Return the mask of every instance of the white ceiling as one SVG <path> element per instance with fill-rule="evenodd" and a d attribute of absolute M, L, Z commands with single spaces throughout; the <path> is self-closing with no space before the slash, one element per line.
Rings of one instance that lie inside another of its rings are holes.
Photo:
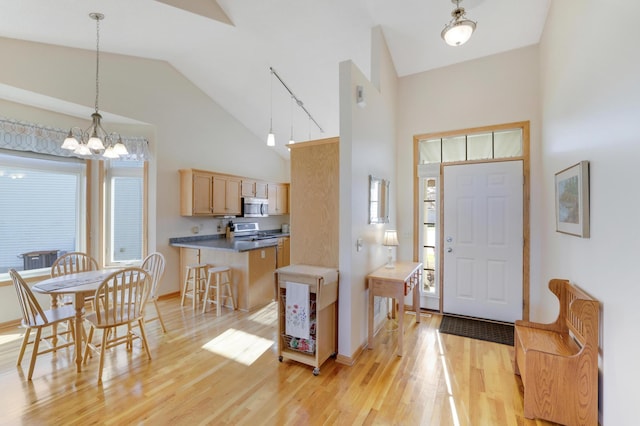
<path fill-rule="evenodd" d="M 263 141 L 269 129 L 271 93 L 273 93 L 273 124 L 278 152 L 286 158 L 288 154 L 283 145 L 288 142 L 293 117 L 294 138 L 298 141 L 335 136 L 339 134 L 338 63 L 351 59 L 365 75 L 370 76 L 370 36 L 372 28 L 379 25 L 383 29 L 398 75 L 404 76 L 538 43 L 551 0 L 465 0 L 460 3 L 467 11 L 467 18 L 477 21 L 477 29 L 468 43 L 459 47 L 448 47 L 439 36 L 455 5 L 449 0 L 216 0 L 0 0 L 0 36 L 85 49 L 95 50 L 95 22 L 87 16 L 92 12 L 101 12 L 106 16 L 100 25 L 100 47 L 103 51 L 168 61 Z M 299 107 L 292 105 L 290 95 L 279 82 L 270 75 L 269 67 L 274 68 L 323 129 L 322 134 Z M 70 109 L 60 106 L 58 111 L 70 113 Z"/>

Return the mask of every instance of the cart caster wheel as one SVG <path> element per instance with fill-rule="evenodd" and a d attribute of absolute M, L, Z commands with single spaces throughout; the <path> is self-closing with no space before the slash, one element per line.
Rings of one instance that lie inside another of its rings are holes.
<path fill-rule="evenodd" d="M 279 362 L 283 362 L 283 356 L 279 356 L 278 358 Z"/>
<path fill-rule="evenodd" d="M 313 373 L 314 376 L 318 376 L 320 372 L 320 369 L 318 368 L 314 368 Z"/>

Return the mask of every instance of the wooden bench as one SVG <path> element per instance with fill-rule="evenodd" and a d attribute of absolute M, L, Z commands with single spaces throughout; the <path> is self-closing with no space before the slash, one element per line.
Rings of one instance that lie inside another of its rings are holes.
<path fill-rule="evenodd" d="M 545 324 L 517 320 L 515 324 L 514 344 L 515 348 L 515 372 L 521 376 L 524 389 L 524 414 L 526 418 L 539 418 L 567 425 L 598 425 L 598 360 L 599 328 L 599 303 L 567 280 L 553 278 L 549 283 L 549 288 L 557 297 L 560 303 L 560 311 L 555 323 Z"/>

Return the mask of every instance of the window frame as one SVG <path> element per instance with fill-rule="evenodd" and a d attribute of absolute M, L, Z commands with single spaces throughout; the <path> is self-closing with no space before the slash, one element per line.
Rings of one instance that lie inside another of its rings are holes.
<path fill-rule="evenodd" d="M 112 161 L 99 161 L 100 201 L 99 212 L 100 233 L 99 242 L 100 263 L 106 267 L 120 267 L 140 264 L 141 261 L 148 253 L 148 161 L 144 161 L 141 168 L 123 168 L 115 175 L 110 172 L 117 169 L 110 166 Z M 110 262 L 111 238 L 111 222 L 109 213 L 111 208 L 111 176 L 118 176 L 129 177 L 140 176 L 142 179 L 143 190 L 142 209 L 141 259 L 133 261 Z"/>
<path fill-rule="evenodd" d="M 76 174 L 78 178 L 76 191 L 78 199 L 76 226 L 76 238 L 77 242 L 74 250 L 85 251 L 88 246 L 88 237 L 87 228 L 90 212 L 88 200 L 89 168 L 86 162 L 79 159 L 55 156 L 30 152 L 0 149 L 0 166 L 16 167 L 17 166 L 39 171 L 52 172 L 64 172 L 68 174 Z M 28 280 L 33 278 L 46 276 L 50 276 L 50 268 L 40 268 L 20 272 L 23 277 Z M 0 273 L 0 285 L 11 285 L 11 280 L 8 273 Z"/>

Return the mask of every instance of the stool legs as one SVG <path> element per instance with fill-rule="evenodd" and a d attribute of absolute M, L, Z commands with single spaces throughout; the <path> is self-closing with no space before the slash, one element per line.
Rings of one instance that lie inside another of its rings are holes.
<path fill-rule="evenodd" d="M 182 292 L 181 305 L 183 307 L 186 297 L 192 297 L 192 306 L 194 310 L 199 302 L 200 296 L 203 292 L 203 287 L 206 280 L 206 274 L 208 266 L 204 264 L 200 265 L 188 265 L 186 268 L 186 274 Z M 191 290 L 189 288 L 191 284 Z"/>
<path fill-rule="evenodd" d="M 231 285 L 231 273 L 230 268 L 223 267 L 209 269 L 207 282 L 204 293 L 202 313 L 206 313 L 206 308 L 208 303 L 215 303 L 216 307 L 216 316 L 221 316 L 221 309 L 226 299 L 230 298 L 234 310 L 236 310 L 236 304 Z M 211 299 L 211 291 L 215 289 L 215 299 Z"/>

